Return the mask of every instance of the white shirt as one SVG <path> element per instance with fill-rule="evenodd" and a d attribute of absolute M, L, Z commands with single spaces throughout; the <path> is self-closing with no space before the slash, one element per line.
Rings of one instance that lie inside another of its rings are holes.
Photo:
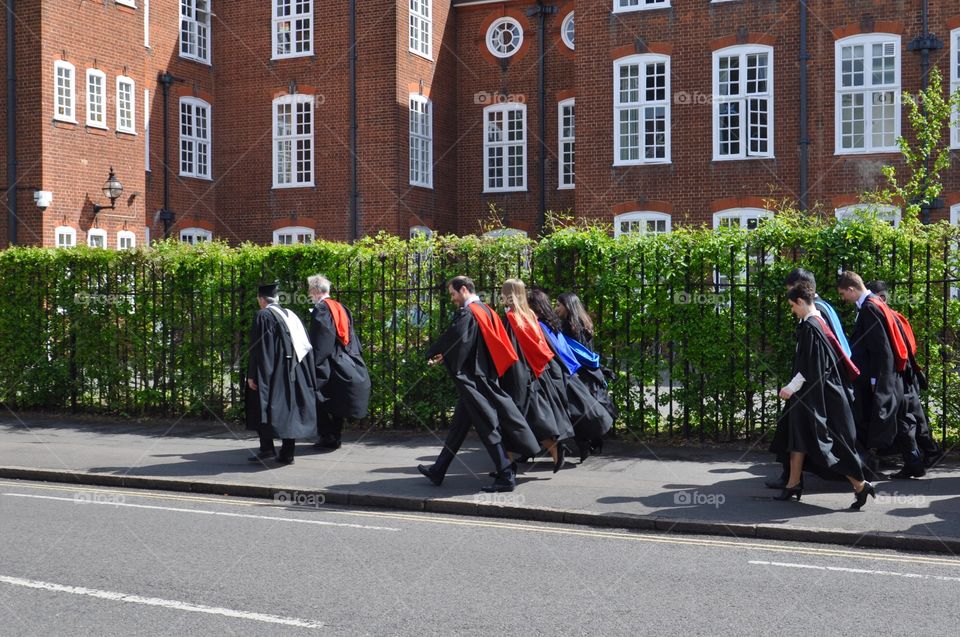
<path fill-rule="evenodd" d="M 479 296 L 475 294 L 472 295 L 468 296 L 463 305 L 464 308 L 473 303 L 482 302 Z"/>
<path fill-rule="evenodd" d="M 856 306 L 859 310 L 864 302 L 865 302 L 866 298 L 872 294 L 869 290 L 866 290 L 859 298 L 856 302 Z"/>

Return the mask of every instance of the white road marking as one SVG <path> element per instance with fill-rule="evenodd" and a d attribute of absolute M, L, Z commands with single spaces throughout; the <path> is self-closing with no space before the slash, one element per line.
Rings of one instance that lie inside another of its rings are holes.
<path fill-rule="evenodd" d="M 214 607 L 158 598 L 144 597 L 136 595 L 59 584 L 0 575 L 0 582 L 16 586 L 91 597 L 105 600 L 154 606 L 189 612 L 195 612 L 304 628 L 323 628 L 323 624 L 316 621 L 276 616 L 267 614 L 234 610 L 226 608 Z"/>
<path fill-rule="evenodd" d="M 900 577 L 914 579 L 930 579 L 942 581 L 960 582 L 960 577 L 956 577 L 895 572 L 893 571 L 862 569 L 845 567 L 826 566 L 792 563 L 761 561 L 748 561 L 749 564 L 757 565 L 783 567 L 788 568 L 813 570 L 888 576 Z"/>
<path fill-rule="evenodd" d="M 68 498 L 15 493 L 3 493 L 4 496 L 68 502 L 83 505 L 91 504 L 165 511 L 197 514 L 250 519 L 266 520 L 315 525 L 370 530 L 398 532 L 400 528 L 344 523 L 336 523 L 325 521 L 278 517 L 205 510 L 126 503 L 114 501 L 88 500 L 78 500 L 74 498 Z"/>

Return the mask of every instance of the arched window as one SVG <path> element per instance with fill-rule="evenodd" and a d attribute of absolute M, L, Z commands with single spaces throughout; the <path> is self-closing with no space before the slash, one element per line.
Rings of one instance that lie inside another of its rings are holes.
<path fill-rule="evenodd" d="M 634 234 L 662 234 L 671 232 L 671 216 L 665 213 L 646 211 L 636 211 L 617 215 L 614 219 L 614 231 L 615 237 Z"/>
<path fill-rule="evenodd" d="M 280 245 L 309 244 L 314 243 L 315 235 L 315 231 L 309 228 L 300 226 L 289 226 L 274 231 L 273 236 L 273 245 Z"/>
<path fill-rule="evenodd" d="M 180 241 L 194 245 L 212 240 L 212 232 L 201 228 L 193 227 L 185 228 L 180 231 Z"/>
<path fill-rule="evenodd" d="M 835 209 L 835 215 L 838 221 L 860 217 L 868 217 L 875 216 L 879 219 L 886 221 L 895 227 L 899 226 L 901 219 L 901 208 L 892 205 L 880 204 L 854 204 Z"/>

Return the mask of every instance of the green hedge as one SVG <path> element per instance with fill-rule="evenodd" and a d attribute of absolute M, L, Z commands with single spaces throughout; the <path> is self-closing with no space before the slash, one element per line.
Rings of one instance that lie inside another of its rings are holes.
<path fill-rule="evenodd" d="M 452 310 L 442 283 L 456 273 L 472 274 L 486 299 L 492 299 L 504 278 L 517 275 L 552 293 L 576 289 L 598 321 L 598 347 L 617 376 L 611 386 L 622 413 L 620 425 L 641 436 L 683 436 L 725 440 L 745 437 L 773 424 L 778 404 L 775 393 L 789 370 L 794 327 L 783 297 L 782 281 L 786 272 L 799 264 L 816 272 L 823 296 L 835 302 L 849 328 L 853 322 L 852 308 L 838 304 L 832 285 L 840 268 L 856 269 L 866 278 L 882 278 L 893 284 L 894 304 L 910 317 L 923 347 L 920 358 L 932 382 L 926 399 L 934 424 L 952 436 L 960 408 L 957 351 L 960 301 L 947 299 L 957 278 L 957 229 L 945 225 L 893 229 L 880 221 L 860 220 L 833 225 L 787 213 L 764 224 L 757 231 L 682 229 L 667 235 L 613 239 L 606 228 L 560 228 L 536 243 L 523 238 L 438 237 L 407 242 L 385 235 L 350 245 L 322 242 L 309 246 L 276 247 L 165 243 L 148 250 L 121 252 L 82 248 L 64 250 L 16 248 L 0 252 L 0 399 L 11 407 L 237 419 L 241 414 L 246 331 L 256 307 L 255 284 L 264 279 L 279 279 L 288 305 L 307 319 L 306 276 L 321 271 L 334 282 L 335 295 L 352 309 L 374 383 L 371 418 L 384 427 L 445 425 L 454 399 L 453 389 L 440 370 L 427 367 L 422 355 L 429 340 L 444 328 Z"/>

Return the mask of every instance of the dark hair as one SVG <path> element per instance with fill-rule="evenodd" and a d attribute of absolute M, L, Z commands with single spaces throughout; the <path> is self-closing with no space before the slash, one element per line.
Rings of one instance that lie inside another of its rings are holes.
<path fill-rule="evenodd" d="M 561 319 L 563 329 L 574 338 L 581 338 L 581 334 L 585 334 L 587 340 L 591 340 L 593 337 L 594 326 L 591 318 L 587 312 L 578 296 L 572 292 L 566 292 L 558 295 L 558 302 L 564 306 L 567 310 L 567 316 Z"/>
<path fill-rule="evenodd" d="M 801 281 L 808 282 L 813 286 L 814 290 L 816 290 L 816 282 L 813 273 L 803 268 L 796 268 L 789 273 L 784 282 L 784 286 L 791 287 L 801 282 Z"/>
<path fill-rule="evenodd" d="M 865 289 L 862 278 L 857 273 L 848 270 L 843 272 L 838 279 L 837 286 L 838 289 L 846 289 L 851 288 L 859 290 Z"/>
<path fill-rule="evenodd" d="M 549 327 L 554 332 L 559 333 L 562 328 L 560 320 L 551 306 L 550 300 L 548 296 L 542 289 L 535 288 L 528 291 L 528 300 L 531 310 L 537 315 L 538 319 Z"/>
<path fill-rule="evenodd" d="M 866 283 L 866 288 L 873 293 L 884 298 L 885 301 L 888 292 L 888 286 L 885 281 L 881 280 L 874 280 Z"/>
<path fill-rule="evenodd" d="M 814 286 L 807 281 L 801 281 L 789 289 L 787 293 L 787 299 L 794 302 L 802 300 L 809 304 L 813 304 L 816 294 Z"/>
<path fill-rule="evenodd" d="M 452 287 L 455 291 L 459 292 L 462 287 L 466 287 L 471 294 L 475 294 L 475 285 L 472 279 L 466 276 L 461 275 L 453 278 L 448 281 L 448 287 Z"/>

